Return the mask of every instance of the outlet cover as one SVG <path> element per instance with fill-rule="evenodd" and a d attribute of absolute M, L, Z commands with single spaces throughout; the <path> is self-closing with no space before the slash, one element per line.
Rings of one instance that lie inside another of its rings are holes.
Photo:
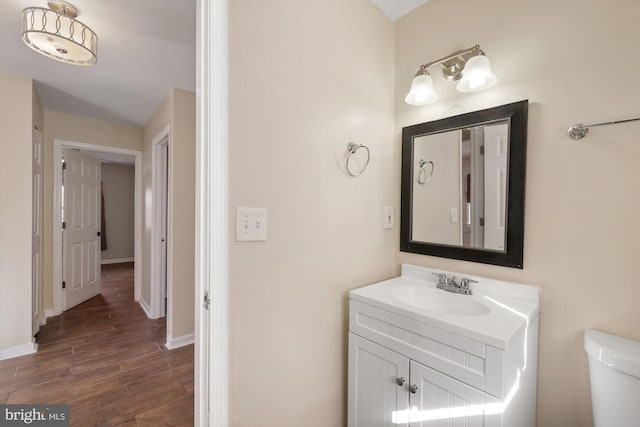
<path fill-rule="evenodd" d="M 385 229 L 389 229 L 393 228 L 394 224 L 394 212 L 393 207 L 385 207 L 384 210 L 384 227 Z"/>
<path fill-rule="evenodd" d="M 450 222 L 453 224 L 458 223 L 459 219 L 459 212 L 457 207 L 451 207 L 450 210 Z"/>

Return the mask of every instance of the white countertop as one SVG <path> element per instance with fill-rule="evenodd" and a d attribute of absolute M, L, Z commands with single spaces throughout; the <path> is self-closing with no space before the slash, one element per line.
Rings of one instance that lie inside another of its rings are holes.
<path fill-rule="evenodd" d="M 540 314 L 540 287 L 524 285 L 406 264 L 402 264 L 402 276 L 350 291 L 349 298 L 424 323 L 470 338 L 501 349 L 507 349 L 510 341 L 518 331 L 525 327 Z M 437 277 L 434 273 L 444 273 L 450 276 L 455 276 L 459 279 L 463 277 L 479 281 L 470 285 L 473 290 L 473 295 L 464 295 L 452 293 L 436 288 Z M 408 301 L 404 298 L 398 298 L 397 295 L 418 295 L 423 299 L 431 294 L 440 306 L 434 307 L 434 301 L 429 301 L 431 308 L 426 304 L 422 306 L 419 298 Z M 470 315 L 457 313 L 454 307 L 459 305 L 481 308 Z M 449 303 L 453 309 L 448 312 Z"/>

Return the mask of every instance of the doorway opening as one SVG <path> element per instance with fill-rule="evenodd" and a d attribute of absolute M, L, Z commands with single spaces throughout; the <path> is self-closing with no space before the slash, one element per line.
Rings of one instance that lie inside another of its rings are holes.
<path fill-rule="evenodd" d="M 140 300 L 141 274 L 142 208 L 141 204 L 142 184 L 142 175 L 141 152 L 137 151 L 55 139 L 53 156 L 54 188 L 53 266 L 54 272 L 53 301 L 53 316 L 59 315 L 65 310 L 95 295 L 100 292 L 101 246 L 102 231 L 100 178 L 101 163 L 112 160 L 133 159 L 134 168 L 134 301 Z"/>

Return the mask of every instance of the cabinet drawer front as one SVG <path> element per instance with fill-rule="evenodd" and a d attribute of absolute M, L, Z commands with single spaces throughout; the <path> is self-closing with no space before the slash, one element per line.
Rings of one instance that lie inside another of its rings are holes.
<path fill-rule="evenodd" d="M 485 345 L 481 343 L 423 323 L 418 322 L 356 301 L 350 300 L 350 331 L 369 339 L 420 362 L 476 388 L 484 391 L 485 363 Z"/>

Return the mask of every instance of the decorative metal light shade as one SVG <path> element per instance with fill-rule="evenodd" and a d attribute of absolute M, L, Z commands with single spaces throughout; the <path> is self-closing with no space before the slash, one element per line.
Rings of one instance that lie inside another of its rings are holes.
<path fill-rule="evenodd" d="M 76 9 L 68 3 L 63 1 L 48 1 L 50 9 L 35 7 L 25 8 L 22 13 L 22 39 L 26 45 L 35 51 L 52 59 L 69 64 L 85 66 L 92 65 L 97 62 L 97 45 L 98 39 L 95 32 L 78 20 L 74 19 L 77 15 Z"/>

